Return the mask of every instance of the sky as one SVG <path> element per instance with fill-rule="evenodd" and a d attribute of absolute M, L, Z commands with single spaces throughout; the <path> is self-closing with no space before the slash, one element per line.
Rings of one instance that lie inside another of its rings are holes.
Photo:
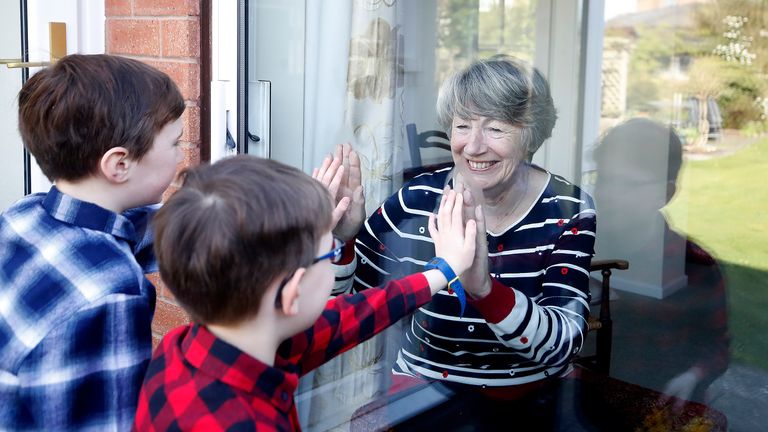
<path fill-rule="evenodd" d="M 605 19 L 606 21 L 618 15 L 626 13 L 634 12 L 637 6 L 636 4 L 636 0 L 605 0 Z"/>

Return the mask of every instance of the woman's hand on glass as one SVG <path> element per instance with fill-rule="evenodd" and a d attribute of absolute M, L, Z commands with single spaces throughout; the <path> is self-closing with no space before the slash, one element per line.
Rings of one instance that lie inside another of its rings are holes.
<path fill-rule="evenodd" d="M 444 259 L 457 275 L 464 273 L 470 266 L 474 260 L 477 228 L 474 219 L 465 219 L 463 208 L 463 198 L 461 193 L 447 188 L 443 195 L 437 214 L 430 214 L 428 228 L 435 245 L 435 255 Z"/>
<path fill-rule="evenodd" d="M 473 194 L 471 190 L 460 182 L 455 183 L 456 191 L 462 191 L 463 201 L 463 210 L 466 218 L 473 218 L 476 222 L 476 243 L 475 252 L 472 265 L 465 273 L 460 276 L 460 280 L 466 292 L 472 297 L 476 299 L 482 298 L 488 295 L 491 289 L 491 281 L 488 266 L 488 255 L 486 231 L 484 215 L 482 206 L 475 197 L 477 193 Z"/>
<path fill-rule="evenodd" d="M 353 239 L 363 224 L 365 217 L 365 201 L 361 179 L 361 169 L 359 157 L 349 143 L 337 145 L 333 155 L 326 156 L 321 166 L 313 170 L 312 177 L 319 181 L 328 188 L 336 204 L 333 214 L 333 232 L 335 236 L 345 241 Z"/>
<path fill-rule="evenodd" d="M 366 216 L 364 190 L 363 192 L 360 158 L 349 143 L 337 145 L 334 155 L 334 159 L 341 159 L 341 164 L 344 168 L 338 192 L 338 200 L 349 198 L 349 205 L 333 231 L 334 235 L 346 241 L 353 239 L 361 228 Z"/>

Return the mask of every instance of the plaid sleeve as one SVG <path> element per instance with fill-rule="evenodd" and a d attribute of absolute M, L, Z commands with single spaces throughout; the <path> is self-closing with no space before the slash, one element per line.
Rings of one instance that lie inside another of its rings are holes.
<path fill-rule="evenodd" d="M 494 279 L 491 294 L 478 301 L 472 301 L 473 306 L 480 311 L 499 340 L 507 346 L 518 350 L 520 356 L 530 359 L 541 359 L 542 363 L 552 366 L 564 364 L 581 349 L 586 331 L 589 311 L 589 268 L 594 249 L 596 222 L 594 209 L 590 207 L 580 212 L 567 221 L 561 220 L 563 228 L 546 263 L 541 296 L 535 301 L 520 291 L 510 289 Z"/>
<path fill-rule="evenodd" d="M 382 288 L 373 288 L 359 293 L 338 296 L 329 301 L 324 311 L 313 327 L 283 343 L 278 352 L 278 356 L 287 359 L 290 363 L 299 364 L 300 373 L 304 374 L 321 365 L 337 355 L 368 339 L 396 322 L 401 318 L 432 299 L 426 277 L 419 273 L 401 279 L 392 281 Z"/>
<path fill-rule="evenodd" d="M 128 430 L 133 422 L 140 387 L 151 353 L 151 312 L 149 302 L 145 296 L 115 294 L 106 296 L 74 314 L 66 321 L 52 329 L 23 360 L 16 371 L 0 371 L 0 430 L 63 430 L 88 428 L 100 430 Z"/>

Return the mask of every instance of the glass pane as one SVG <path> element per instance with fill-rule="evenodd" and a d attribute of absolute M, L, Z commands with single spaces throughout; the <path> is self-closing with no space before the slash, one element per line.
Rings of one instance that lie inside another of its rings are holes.
<path fill-rule="evenodd" d="M 718 429 L 726 418 L 729 430 L 761 430 L 757 414 L 768 408 L 768 398 L 754 396 L 768 389 L 768 340 L 763 329 L 768 328 L 768 316 L 761 311 L 768 303 L 768 257 L 765 246 L 768 232 L 764 223 L 768 193 L 759 181 L 768 166 L 766 131 L 765 76 L 768 54 L 764 40 L 766 13 L 761 2 L 717 1 L 675 1 L 606 2 L 605 33 L 603 44 L 601 129 L 603 137 L 592 150 L 597 171 L 591 174 L 599 216 L 597 243 L 598 258 L 623 258 L 629 260 L 631 269 L 613 275 L 613 350 L 611 376 L 693 402 L 698 418 L 657 403 L 643 417 L 670 427 L 691 427 L 697 421 Z"/>
<path fill-rule="evenodd" d="M 18 131 L 17 118 L 17 94 L 22 84 L 22 76 L 21 69 L 9 69 L 0 64 L 0 170 L 3 174 L 3 180 L 0 186 L 0 209 L 4 209 L 23 196 L 24 189 L 23 184 L 23 145 Z M 0 8 L 0 42 L 0 58 L 7 59 L 19 59 L 21 43 L 20 18 L 19 2 L 3 2 Z"/>
<path fill-rule="evenodd" d="M 589 273 L 591 299 L 584 349 L 577 353 L 575 372 L 509 400 L 483 388 L 492 373 L 520 377 L 520 358 L 498 368 L 493 356 L 508 354 L 462 344 L 500 343 L 506 348 L 522 338 L 498 338 L 482 316 L 470 323 L 447 312 L 420 322 L 407 317 L 386 332 L 302 378 L 297 398 L 302 425 L 309 430 L 401 426 L 415 428 L 482 428 L 483 423 L 533 416 L 562 428 L 624 430 L 762 430 L 757 414 L 768 410 L 767 316 L 766 191 L 762 184 L 768 161 L 766 12 L 763 3 L 738 0 L 652 0 L 593 2 L 585 10 L 570 0 L 329 0 L 324 2 L 251 0 L 250 4 L 252 115 L 269 115 L 251 122 L 271 127 L 271 156 L 309 171 L 341 142 L 349 142 L 360 153 L 368 214 L 374 219 L 382 202 L 393 196 L 413 169 L 434 168 L 453 159 L 440 147 L 411 152 L 414 135 L 441 132 L 434 107 L 443 79 L 474 61 L 500 53 L 516 56 L 548 72 L 561 126 L 599 120 L 600 138 L 586 147 L 582 188 L 594 196 L 599 216 L 594 257 Z M 417 272 L 434 249 L 414 242 L 396 250 L 379 270 L 388 275 Z M 601 107 L 583 111 L 592 95 L 579 94 L 589 78 L 577 74 L 594 66 L 579 55 L 602 51 Z M 408 232 L 412 239 L 424 235 L 418 218 L 431 209 L 411 208 L 401 202 L 407 224 L 392 223 L 392 213 L 373 235 Z M 567 131 L 546 145 L 546 163 L 572 167 L 560 149 L 581 160 L 581 144 Z M 412 386 L 389 373 L 393 366 L 422 355 L 428 357 L 417 373 L 433 378 L 429 384 Z M 579 35 L 593 35 L 594 28 L 582 29 L 584 11 L 604 17 L 604 33 L 595 46 L 583 46 Z M 351 278 L 357 290 L 365 289 L 361 268 L 368 265 L 358 236 L 358 270 Z M 478 385 L 470 392 L 453 377 L 473 373 Z M 491 273 L 495 279 L 520 274 L 520 263 Z M 488 266 L 500 261 L 507 249 L 494 243 Z M 551 297 L 527 296 L 536 311 L 545 308 Z M 381 255 L 401 244 L 382 242 L 368 256 Z M 400 350 L 407 345 L 442 352 L 434 355 Z M 558 195 L 541 199 L 550 203 L 584 198 Z M 600 259 L 615 267 L 610 276 L 596 267 Z M 546 313 L 560 316 L 574 311 L 549 308 Z M 506 254 L 525 256 L 537 248 Z M 521 283 L 506 284 L 517 294 Z M 480 328 L 488 337 L 478 342 Z M 557 250 L 564 256 L 579 251 Z"/>
<path fill-rule="evenodd" d="M 448 74 L 468 65 L 473 60 L 499 54 L 513 55 L 532 64 L 535 50 L 535 29 L 537 0 L 516 1 L 512 0 L 442 0 L 437 2 L 439 28 L 438 35 L 437 64 L 441 66 L 437 70 L 436 83 L 441 83 Z"/>

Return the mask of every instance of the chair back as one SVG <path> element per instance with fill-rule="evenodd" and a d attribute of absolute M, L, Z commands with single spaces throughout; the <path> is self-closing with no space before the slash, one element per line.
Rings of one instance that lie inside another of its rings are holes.
<path fill-rule="evenodd" d="M 610 278 L 613 270 L 625 270 L 629 268 L 629 261 L 616 259 L 608 260 L 593 260 L 590 265 L 590 272 L 600 272 L 601 281 L 600 296 L 595 306 L 599 306 L 599 314 L 596 318 L 592 313 L 588 318 L 588 330 L 596 332 L 595 353 L 591 355 L 579 355 L 574 362 L 593 371 L 608 375 L 610 370 L 612 343 L 612 322 L 610 306 Z"/>
<path fill-rule="evenodd" d="M 409 147 L 409 152 L 411 160 L 411 167 L 404 169 L 404 180 L 408 180 L 422 173 L 432 171 L 452 165 L 452 160 L 450 156 L 450 141 L 448 136 L 445 132 L 437 130 L 430 130 L 418 132 L 415 123 L 410 123 L 406 125 L 406 130 Z M 436 148 L 444 150 L 448 152 L 444 160 L 433 161 L 425 166 L 421 151 L 428 148 Z"/>

